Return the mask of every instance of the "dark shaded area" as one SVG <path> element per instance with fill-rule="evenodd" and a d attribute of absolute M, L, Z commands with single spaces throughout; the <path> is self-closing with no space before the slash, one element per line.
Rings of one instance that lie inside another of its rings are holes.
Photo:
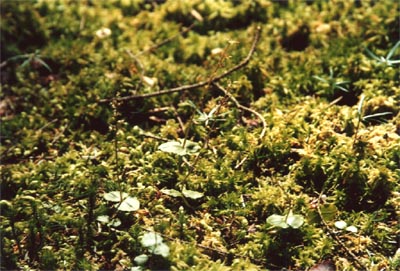
<path fill-rule="evenodd" d="M 389 197 L 394 184 L 388 181 L 388 177 L 384 171 L 380 172 L 378 176 L 373 180 L 368 180 L 368 176 L 361 169 L 358 161 L 350 158 L 350 164 L 346 166 L 347 168 L 337 181 L 338 181 L 338 189 L 342 191 L 344 196 L 340 201 L 346 211 L 354 211 L 359 212 L 363 211 L 372 212 L 377 210 L 383 207 Z"/>
<path fill-rule="evenodd" d="M 0 189 L 1 199 L 4 200 L 9 200 L 13 199 L 16 195 L 18 191 L 19 184 L 15 183 L 12 178 L 11 172 L 10 172 L 6 167 L 1 170 L 1 178 Z M 2 163 L 3 165 L 3 160 Z"/>
<path fill-rule="evenodd" d="M 245 165 L 247 170 L 252 170 L 255 176 L 259 176 L 263 175 L 270 176 L 274 173 L 270 170 L 272 169 L 276 172 L 279 172 L 285 175 L 289 172 L 289 167 L 294 163 L 300 159 L 299 154 L 290 150 L 290 146 L 285 143 L 281 142 L 282 143 L 276 143 L 276 145 L 263 145 L 255 149 L 251 157 Z"/>
<path fill-rule="evenodd" d="M 309 46 L 310 42 L 310 30 L 308 25 L 301 25 L 299 28 L 292 33 L 288 34 L 287 36 L 283 36 L 280 42 L 281 46 L 287 51 L 302 51 L 306 49 Z"/>
<path fill-rule="evenodd" d="M 293 266 L 294 262 L 292 258 L 296 254 L 293 248 L 299 245 L 304 245 L 303 235 L 300 230 L 296 229 L 289 228 L 287 229 L 279 229 L 275 236 L 266 249 L 265 256 L 266 259 L 269 259 L 268 264 L 266 267 L 267 268 L 275 270 L 277 266 L 284 267 Z"/>
<path fill-rule="evenodd" d="M 328 101 L 332 102 L 339 98 L 341 99 L 336 103 L 338 105 L 353 106 L 357 104 L 359 100 L 359 93 L 355 91 L 352 90 L 351 87 L 350 87 L 348 92 L 343 91 L 338 89 L 334 92 L 333 97 Z"/>
<path fill-rule="evenodd" d="M 47 42 L 47 38 L 41 23 L 39 14 L 33 6 L 34 2 L 25 2 L 24 5 L 20 5 L 20 3 L 11 1 L 1 1 L 1 33 L 0 37 L 1 43 L 0 62 L 6 60 L 10 57 L 26 53 L 32 53 L 37 49 L 43 47 Z M 14 15 L 18 13 L 18 17 Z"/>
<path fill-rule="evenodd" d="M 327 176 L 319 163 L 314 164 L 310 159 L 306 158 L 302 160 L 302 170 L 296 173 L 296 179 L 297 183 L 303 186 L 304 191 L 311 194 L 316 192 L 321 192 L 327 179 Z M 319 162 L 322 164 L 322 161 Z"/>

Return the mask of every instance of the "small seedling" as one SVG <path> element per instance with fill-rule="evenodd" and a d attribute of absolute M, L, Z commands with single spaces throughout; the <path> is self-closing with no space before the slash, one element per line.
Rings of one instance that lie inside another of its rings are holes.
<path fill-rule="evenodd" d="M 189 100 L 189 101 L 186 102 L 190 107 L 194 108 L 199 115 L 197 119 L 196 120 L 201 123 L 204 123 L 206 127 L 207 126 L 208 126 L 210 122 L 222 121 L 226 120 L 222 118 L 218 118 L 216 115 L 222 116 L 228 114 L 226 113 L 222 114 L 218 114 L 219 111 L 221 107 L 221 105 L 217 105 L 208 113 L 203 112 L 199 110 L 193 102 Z"/>
<path fill-rule="evenodd" d="M 348 224 L 344 221 L 336 221 L 334 224 L 336 228 L 340 229 L 341 230 L 345 230 L 353 233 L 357 233 L 358 231 L 357 227 L 353 226 L 354 225 L 348 226 Z"/>
<path fill-rule="evenodd" d="M 109 227 L 115 228 L 121 225 L 122 223 L 120 219 L 116 218 L 111 218 L 107 215 L 101 215 L 96 218 L 96 221 Z"/>
<path fill-rule="evenodd" d="M 157 255 L 160 255 L 165 258 L 169 256 L 170 249 L 169 249 L 168 245 L 163 242 L 163 239 L 160 234 L 153 232 L 148 232 L 143 235 L 140 240 L 142 246 L 147 249 L 150 253 Z M 141 258 L 144 260 L 145 257 Z"/>
<path fill-rule="evenodd" d="M 363 108 L 365 97 L 363 94 L 360 99 L 359 106 L 358 104 L 357 114 L 359 121 L 367 122 L 373 119 L 378 119 L 385 116 L 391 115 L 394 113 L 390 112 L 383 112 L 367 115 L 363 116 L 362 108 Z"/>
<path fill-rule="evenodd" d="M 107 193 L 103 196 L 106 201 L 115 202 L 115 207 L 120 211 L 124 211 L 128 212 L 132 211 L 136 211 L 140 208 L 140 204 L 137 198 L 128 196 L 128 194 L 124 192 L 117 191 L 114 191 Z"/>
<path fill-rule="evenodd" d="M 283 228 L 285 229 L 290 227 L 294 229 L 296 229 L 302 226 L 304 222 L 304 217 L 301 215 L 297 214 L 293 214 L 293 212 L 289 210 L 289 213 L 285 216 L 274 214 L 268 217 L 266 221 L 270 224 L 276 227 Z"/>
<path fill-rule="evenodd" d="M 162 189 L 161 192 L 167 195 L 174 197 L 182 197 L 182 196 L 187 198 L 196 199 L 203 197 L 204 195 L 203 193 L 191 190 L 187 190 L 186 188 L 183 188 L 182 192 L 180 192 L 174 189 Z"/>
<path fill-rule="evenodd" d="M 330 73 L 328 79 L 323 78 L 319 76 L 314 76 L 312 77 L 328 85 L 329 87 L 330 92 L 334 92 L 337 88 L 338 89 L 345 92 L 349 92 L 349 91 L 345 86 L 349 84 L 351 82 L 349 81 L 336 81 L 334 77 L 332 68 L 329 69 Z"/>
<path fill-rule="evenodd" d="M 142 247 L 146 249 L 148 253 L 155 255 L 161 255 L 164 259 L 168 257 L 170 253 L 170 249 L 167 244 L 164 243 L 161 235 L 155 232 L 150 232 L 143 234 L 140 238 L 140 242 Z M 147 270 L 145 267 L 146 263 L 148 262 L 150 258 L 149 254 L 144 253 L 134 257 L 134 261 L 138 266 L 133 267 L 129 270 L 138 271 Z"/>
<path fill-rule="evenodd" d="M 197 154 L 201 148 L 199 144 L 193 141 L 180 139 L 179 141 L 169 141 L 164 143 L 160 145 L 158 149 L 164 152 L 177 154 L 177 155 L 181 156 Z"/>
<path fill-rule="evenodd" d="M 24 67 L 28 65 L 29 64 L 33 66 L 38 65 L 40 65 L 44 67 L 50 72 L 52 72 L 52 70 L 48 64 L 43 60 L 41 55 L 40 54 L 39 50 L 37 50 L 33 53 L 29 54 L 25 54 L 14 56 L 10 58 L 5 62 L 3 62 L 1 66 L 3 66 L 10 62 L 24 60 L 20 66 L 20 67 Z"/>
<path fill-rule="evenodd" d="M 381 56 L 379 57 L 367 48 L 365 49 L 369 56 L 376 60 L 379 63 L 385 64 L 389 66 L 391 66 L 395 64 L 400 64 L 400 59 L 398 60 L 391 60 L 392 57 L 396 50 L 400 45 L 400 39 L 392 48 L 388 53 L 386 57 Z"/>
<path fill-rule="evenodd" d="M 372 120 L 375 119 L 375 121 L 379 121 L 380 118 L 386 116 L 394 114 L 391 112 L 383 112 L 367 115 L 363 116 L 363 107 L 365 99 L 365 95 L 361 95 L 360 101 L 358 105 L 357 112 L 357 124 L 355 130 L 353 145 L 354 145 L 357 139 L 357 135 L 360 127 L 360 123 L 363 122 L 367 122 Z"/>

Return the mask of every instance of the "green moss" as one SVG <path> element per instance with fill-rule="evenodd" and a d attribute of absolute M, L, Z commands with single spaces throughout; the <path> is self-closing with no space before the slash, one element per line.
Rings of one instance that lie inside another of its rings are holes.
<path fill-rule="evenodd" d="M 399 204 L 398 200 L 400 172 L 399 72 L 398 63 L 381 61 L 398 41 L 398 4 L 394 1 L 349 1 L 340 3 L 323 1 L 153 1 L 120 0 L 103 2 L 43 1 L 2 4 L 1 73 L 0 113 L 1 119 L 1 197 L 2 269 L 58 269 L 217 270 L 307 269 L 321 262 L 332 262 L 337 269 L 395 269 L 398 265 L 397 236 Z M 251 39 L 256 25 L 262 26 L 262 36 L 249 62 L 217 82 L 242 105 L 211 84 L 213 79 L 245 59 L 251 47 Z M 207 81 L 206 86 L 172 94 L 126 101 L 98 102 L 103 99 L 152 93 L 162 90 Z M 177 140 L 190 140 L 202 148 L 189 154 L 167 153 L 158 148 L 163 143 Z M 143 247 L 141 240 L 144 234 L 155 231 L 170 251 L 168 255 Z M 291 213 L 305 220 L 299 228 L 293 228 L 287 220 L 281 228 L 266 221 L 271 216 L 288 218 Z M 113 201 L 103 195 L 112 191 L 137 199 L 141 206 L 123 206 L 136 211 L 120 211 L 125 199 Z M 357 233 L 336 228 L 335 221 L 343 221 L 357 228 Z M 392 53 L 391 61 L 399 59 L 399 48 Z"/>

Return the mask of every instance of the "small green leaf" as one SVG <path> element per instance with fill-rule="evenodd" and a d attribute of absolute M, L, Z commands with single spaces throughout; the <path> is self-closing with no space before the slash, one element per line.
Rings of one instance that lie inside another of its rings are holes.
<path fill-rule="evenodd" d="M 191 140 L 182 140 L 178 141 L 169 141 L 160 145 L 158 149 L 164 152 L 178 154 L 176 155 L 182 156 L 186 155 L 195 154 L 200 150 L 200 146 L 198 143 L 190 141 Z"/>
<path fill-rule="evenodd" d="M 184 147 L 188 155 L 189 154 L 197 154 L 200 150 L 201 148 L 199 144 L 195 142 L 188 140 L 186 140 L 185 145 L 185 147 Z M 180 139 L 182 140 L 180 140 L 183 145 L 184 141 L 184 140 Z"/>
<path fill-rule="evenodd" d="M 320 211 L 322 216 L 325 221 L 331 221 L 336 217 L 337 211 L 337 207 L 333 204 L 328 204 L 320 207 Z"/>
<path fill-rule="evenodd" d="M 108 223 L 108 226 L 115 227 L 117 227 L 121 225 L 122 223 L 120 219 L 116 218 L 117 219 L 112 219 L 110 223 Z"/>
<path fill-rule="evenodd" d="M 134 262 L 138 265 L 143 265 L 147 262 L 149 257 L 145 254 L 140 254 L 142 255 L 137 256 L 134 258 Z"/>
<path fill-rule="evenodd" d="M 124 199 L 122 203 L 118 206 L 118 210 L 123 211 L 135 211 L 139 209 L 140 208 L 140 204 L 137 198 L 135 197 L 128 197 Z"/>
<path fill-rule="evenodd" d="M 170 250 L 168 246 L 164 243 L 159 243 L 161 244 L 157 244 L 154 248 L 152 252 L 157 255 L 160 255 L 165 258 L 169 256 Z"/>
<path fill-rule="evenodd" d="M 196 199 L 203 197 L 204 195 L 203 193 L 191 190 L 186 190 L 186 188 L 183 188 L 182 193 L 185 197 L 189 198 Z"/>
<path fill-rule="evenodd" d="M 173 153 L 181 156 L 186 155 L 186 152 L 181 143 L 177 141 L 170 141 L 160 145 L 158 149 L 164 152 L 171 153 Z"/>
<path fill-rule="evenodd" d="M 128 194 L 124 192 L 117 191 L 113 191 L 108 193 L 107 193 L 103 196 L 105 200 L 113 202 L 121 202 L 122 200 L 128 196 Z"/>
<path fill-rule="evenodd" d="M 286 222 L 286 217 L 284 216 L 274 214 L 270 216 L 269 216 L 266 221 L 270 224 L 276 227 L 284 228 L 288 228 L 289 226 Z"/>
<path fill-rule="evenodd" d="M 95 219 L 99 222 L 104 223 L 108 223 L 110 220 L 108 215 L 101 215 L 99 216 Z"/>
<path fill-rule="evenodd" d="M 121 223 L 120 219 L 117 218 L 110 221 L 110 217 L 107 215 L 101 215 L 96 218 L 97 221 L 108 226 L 115 227 L 117 227 L 121 225 Z"/>
<path fill-rule="evenodd" d="M 304 219 L 302 215 L 294 214 L 294 216 L 291 212 L 287 217 L 286 222 L 288 225 L 295 229 L 296 229 L 302 226 L 304 222 Z"/>
<path fill-rule="evenodd" d="M 338 229 L 342 229 L 346 228 L 347 224 L 345 221 L 337 221 L 334 223 L 335 227 L 337 227 Z"/>
<path fill-rule="evenodd" d="M 162 243 L 163 241 L 162 237 L 157 233 L 153 232 L 147 232 L 149 233 L 145 233 L 141 238 L 141 242 L 142 246 L 147 248 L 154 247 L 157 245 Z"/>
<path fill-rule="evenodd" d="M 160 192 L 162 192 L 164 194 L 174 197 L 181 197 L 182 195 L 182 193 L 174 189 L 161 189 Z"/>

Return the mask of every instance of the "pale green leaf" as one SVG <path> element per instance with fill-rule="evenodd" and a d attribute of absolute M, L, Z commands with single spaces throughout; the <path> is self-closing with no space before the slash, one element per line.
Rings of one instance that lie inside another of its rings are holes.
<path fill-rule="evenodd" d="M 269 216 L 266 221 L 270 224 L 276 227 L 284 228 L 288 228 L 289 226 L 286 222 L 286 217 L 284 216 L 274 214 L 270 216 Z"/>
<path fill-rule="evenodd" d="M 108 223 L 108 226 L 115 227 L 117 227 L 121 225 L 122 223 L 120 219 L 116 218 L 117 219 L 112 219 L 110 223 Z"/>
<path fill-rule="evenodd" d="M 95 219 L 99 222 L 104 223 L 108 223 L 110 220 L 108 215 L 101 215 L 99 216 Z"/>
<path fill-rule="evenodd" d="M 128 196 L 128 194 L 124 192 L 117 191 L 113 191 L 108 193 L 107 193 L 103 196 L 105 200 L 113 202 L 121 202 L 122 200 Z"/>
<path fill-rule="evenodd" d="M 158 149 L 164 152 L 177 154 L 178 155 L 182 156 L 187 154 L 185 149 L 181 143 L 177 141 L 170 141 L 160 145 Z"/>
<path fill-rule="evenodd" d="M 161 244 L 163 240 L 161 236 L 157 233 L 151 232 L 147 232 L 149 233 L 145 233 L 141 238 L 141 242 L 142 246 L 147 248 L 157 246 L 155 245 Z"/>
<path fill-rule="evenodd" d="M 325 221 L 331 221 L 336 217 L 337 211 L 337 207 L 333 204 L 328 204 L 320 207 L 320 211 L 322 216 Z"/>
<path fill-rule="evenodd" d="M 345 230 L 353 233 L 357 233 L 358 231 L 357 227 L 353 226 L 349 226 L 345 228 Z"/>
<path fill-rule="evenodd" d="M 186 190 L 186 188 L 183 188 L 182 193 L 184 196 L 192 199 L 197 199 L 203 197 L 204 195 L 203 193 L 191 190 Z"/>
<path fill-rule="evenodd" d="M 145 254 L 140 254 L 142 255 L 137 256 L 134 258 L 134 262 L 138 265 L 143 265 L 147 262 L 149 257 Z"/>
<path fill-rule="evenodd" d="M 162 192 L 164 194 L 174 197 L 181 197 L 182 195 L 182 193 L 174 189 L 161 189 L 160 192 Z"/>
<path fill-rule="evenodd" d="M 153 253 L 157 255 L 160 255 L 165 258 L 169 256 L 170 250 L 168 246 L 164 243 L 160 243 L 155 246 L 152 252 Z"/>
<path fill-rule="evenodd" d="M 294 214 L 296 215 L 290 214 L 287 216 L 286 223 L 291 227 L 296 229 L 302 226 L 304 222 L 304 219 L 302 215 Z"/>
<path fill-rule="evenodd" d="M 135 197 L 128 197 L 124 199 L 122 203 L 118 206 L 118 210 L 123 211 L 135 211 L 139 209 L 140 208 L 140 204 L 137 198 Z"/>
<path fill-rule="evenodd" d="M 164 152 L 177 154 L 178 155 L 182 156 L 186 155 L 195 154 L 200 150 L 200 145 L 197 143 L 189 140 L 185 140 L 181 139 L 180 141 L 169 141 L 160 145 L 158 149 Z"/>
<path fill-rule="evenodd" d="M 337 227 L 338 229 L 342 229 L 346 228 L 347 224 L 345 221 L 337 221 L 334 223 L 335 227 Z"/>

